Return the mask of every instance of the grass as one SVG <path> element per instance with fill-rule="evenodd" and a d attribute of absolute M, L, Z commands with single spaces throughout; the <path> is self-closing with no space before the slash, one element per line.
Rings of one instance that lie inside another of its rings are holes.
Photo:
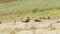
<path fill-rule="evenodd" d="M 0 19 L 15 19 L 15 18 L 23 18 L 23 17 L 27 17 L 30 16 L 30 17 L 35 17 L 35 18 L 44 17 L 45 16 L 47 18 L 49 15 L 51 18 L 57 18 L 60 17 L 60 10 L 57 10 L 55 9 L 56 7 L 60 6 L 60 3 L 59 2 L 60 2 L 60 0 L 49 0 L 49 1 L 48 0 L 44 0 L 44 1 L 43 0 L 23 0 L 23 1 L 13 1 L 14 2 L 2 3 L 0 4 Z M 38 12 L 38 11 L 35 13 L 32 12 L 32 9 L 39 8 L 41 9 L 41 8 L 43 9 L 43 8 L 47 8 L 48 7 L 48 8 L 54 8 L 53 10 L 41 11 Z M 19 15 L 17 16 L 17 15 Z M 22 13 L 22 14 L 21 13 Z M 21 14 L 21 15 L 20 14 Z M 19 17 L 18 17 L 19 16 Z"/>
<path fill-rule="evenodd" d="M 28 17 L 28 16 L 37 18 L 42 17 L 46 17 L 46 18 L 50 16 L 52 18 L 56 18 L 60 17 L 60 10 L 50 10 L 52 11 L 47 11 L 34 13 L 32 12 L 27 12 L 22 15 L 24 17 Z"/>

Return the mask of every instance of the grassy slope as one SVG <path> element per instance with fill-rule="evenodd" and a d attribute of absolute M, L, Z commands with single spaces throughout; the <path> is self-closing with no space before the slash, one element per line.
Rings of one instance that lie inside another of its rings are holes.
<path fill-rule="evenodd" d="M 24 1 L 14 1 L 14 2 L 2 3 L 0 4 L 0 15 L 2 15 L 2 16 L 0 16 L 0 19 L 8 19 L 9 18 L 11 19 L 11 18 L 17 18 L 15 12 L 21 11 L 20 12 L 23 12 L 23 15 L 21 15 L 19 18 L 21 17 L 26 17 L 26 16 L 34 16 L 34 17 L 46 16 L 47 17 L 47 16 L 51 16 L 53 18 L 58 16 L 59 17 L 60 16 L 60 10 L 56 10 L 55 9 L 50 11 L 38 12 L 36 13 L 31 12 L 32 9 L 36 8 L 37 6 L 38 8 L 47 8 L 48 7 L 48 8 L 53 8 L 58 6 L 60 6 L 60 0 L 24 0 Z M 9 14 L 9 13 L 13 12 L 12 14 Z M 23 12 L 23 11 L 26 11 L 26 12 Z M 5 16 L 4 14 L 6 14 Z M 7 15 L 8 14 L 8 15 Z M 4 15 L 4 16 L 3 15 Z"/>

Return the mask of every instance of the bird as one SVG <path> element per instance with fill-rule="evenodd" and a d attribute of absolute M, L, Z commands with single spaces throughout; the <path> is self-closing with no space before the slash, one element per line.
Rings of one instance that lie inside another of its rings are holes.
<path fill-rule="evenodd" d="M 46 18 L 49 19 L 50 19 L 50 17 Z"/>
<path fill-rule="evenodd" d="M 43 19 L 41 17 L 38 19 Z"/>
<path fill-rule="evenodd" d="M 30 17 L 26 17 L 28 18 L 24 21 L 21 21 L 27 23 L 30 21 Z"/>
<path fill-rule="evenodd" d="M 1 20 L 0 23 L 1 25 Z"/>
<path fill-rule="evenodd" d="M 41 20 L 36 19 L 33 21 L 37 22 L 41 22 Z"/>
<path fill-rule="evenodd" d="M 43 17 L 43 19 L 46 19 L 46 17 Z"/>

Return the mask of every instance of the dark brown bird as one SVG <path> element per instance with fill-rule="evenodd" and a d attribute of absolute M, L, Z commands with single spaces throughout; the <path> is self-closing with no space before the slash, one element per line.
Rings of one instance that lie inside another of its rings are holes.
<path fill-rule="evenodd" d="M 41 20 L 36 19 L 33 21 L 37 22 L 41 22 Z"/>
<path fill-rule="evenodd" d="M 1 25 L 1 20 L 0 23 Z"/>
<path fill-rule="evenodd" d="M 50 17 L 46 18 L 49 19 L 50 19 Z"/>
<path fill-rule="evenodd" d="M 24 21 L 21 21 L 27 23 L 30 21 L 30 17 L 26 17 L 28 18 Z"/>
<path fill-rule="evenodd" d="M 43 19 L 41 17 L 38 19 Z"/>
<path fill-rule="evenodd" d="M 46 17 L 43 17 L 43 19 L 46 19 Z"/>

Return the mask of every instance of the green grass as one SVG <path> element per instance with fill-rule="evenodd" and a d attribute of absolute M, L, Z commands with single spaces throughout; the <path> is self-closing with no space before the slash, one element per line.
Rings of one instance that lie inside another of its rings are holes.
<path fill-rule="evenodd" d="M 17 1 L 5 3 L 1 3 L 0 6 L 0 19 L 12 19 L 19 18 L 28 17 L 28 16 L 37 18 L 42 17 L 46 16 L 45 17 L 51 16 L 49 17 L 53 18 L 57 18 L 60 17 L 60 10 L 57 10 L 54 8 L 60 6 L 60 0 L 43 0 L 45 1 L 41 0 L 25 0 L 23 1 Z M 32 9 L 37 8 L 41 8 L 39 9 L 43 8 L 41 9 L 46 8 L 48 7 L 49 8 L 53 8 L 55 9 L 46 11 L 40 12 L 37 11 L 36 13 L 34 13 L 32 11 Z M 21 16 L 20 14 L 18 18 L 17 15 L 21 13 L 18 12 L 22 12 L 23 14 Z"/>
<path fill-rule="evenodd" d="M 53 10 L 49 11 L 39 12 L 34 13 L 32 12 L 28 12 L 28 11 L 21 16 L 25 17 L 29 17 L 28 16 L 37 18 L 42 17 L 46 17 L 46 18 L 50 16 L 52 18 L 56 18 L 60 17 L 60 10 Z"/>

